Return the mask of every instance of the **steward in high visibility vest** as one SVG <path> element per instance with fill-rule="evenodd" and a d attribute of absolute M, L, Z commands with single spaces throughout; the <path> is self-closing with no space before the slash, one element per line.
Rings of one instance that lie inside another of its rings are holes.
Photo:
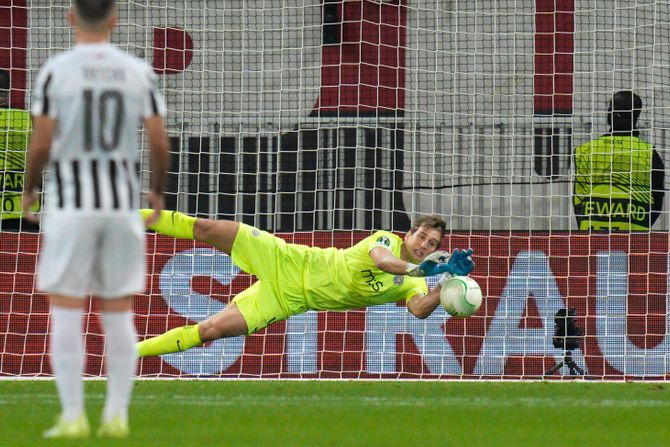
<path fill-rule="evenodd" d="M 0 70 L 0 205 L 0 230 L 23 228 L 18 220 L 22 217 L 21 202 L 25 169 L 26 152 L 32 129 L 32 124 L 30 112 L 25 110 L 8 108 L 9 104 L 9 73 L 5 70 Z M 39 202 L 33 209 L 39 212 Z"/>
<path fill-rule="evenodd" d="M 664 194 L 664 167 L 662 159 L 653 146 L 640 138 L 636 123 L 642 108 L 642 102 L 639 96 L 630 91 L 621 91 L 614 94 L 608 109 L 608 121 L 610 132 L 598 138 L 577 147 L 574 154 L 575 174 L 573 201 L 575 215 L 580 230 L 605 230 L 648 231 L 660 215 Z"/>

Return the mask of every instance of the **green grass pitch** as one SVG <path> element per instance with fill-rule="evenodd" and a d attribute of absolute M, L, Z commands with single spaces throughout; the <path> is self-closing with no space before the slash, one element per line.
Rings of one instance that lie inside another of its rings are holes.
<path fill-rule="evenodd" d="M 59 408 L 55 385 L 52 381 L 1 380 L 0 385 L 0 446 L 177 446 L 523 446 L 670 446 L 670 385 L 661 383 L 517 382 L 326 381 L 146 380 L 137 382 L 131 406 L 131 437 L 126 440 L 47 441 L 41 439 L 41 432 L 50 426 Z M 86 381 L 87 407 L 93 431 L 96 429 L 104 398 L 105 382 Z"/>

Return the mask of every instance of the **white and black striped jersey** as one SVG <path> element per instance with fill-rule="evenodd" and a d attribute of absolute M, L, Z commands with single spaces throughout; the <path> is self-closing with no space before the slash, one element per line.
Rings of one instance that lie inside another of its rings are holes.
<path fill-rule="evenodd" d="M 79 45 L 50 59 L 39 72 L 33 92 L 32 111 L 33 116 L 46 115 L 56 120 L 50 157 L 51 171 L 46 189 L 46 211 L 126 211 L 138 209 L 140 197 L 138 171 L 140 137 L 138 131 L 145 118 L 165 114 L 165 103 L 157 87 L 157 78 L 150 66 L 144 61 L 128 54 L 109 43 Z"/>

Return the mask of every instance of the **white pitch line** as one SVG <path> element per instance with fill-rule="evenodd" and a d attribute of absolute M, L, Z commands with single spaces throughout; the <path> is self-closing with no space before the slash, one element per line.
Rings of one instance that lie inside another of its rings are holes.
<path fill-rule="evenodd" d="M 465 397 L 406 397 L 402 398 L 375 396 L 330 397 L 322 395 L 298 396 L 271 395 L 262 397 L 255 395 L 249 396 L 239 395 L 228 397 L 224 395 L 216 396 L 173 395 L 169 398 L 180 405 L 185 406 L 236 407 L 245 405 L 262 406 L 291 405 L 303 405 L 307 404 L 318 407 L 337 405 L 399 407 L 451 406 L 480 407 L 518 407 L 605 408 L 613 407 L 620 408 L 661 408 L 670 407 L 670 401 L 654 399 L 603 399 L 559 398 L 549 397 L 545 398 L 527 397 L 496 399 L 484 397 L 469 398 Z M 56 394 L 18 394 L 0 394 L 0 403 L 7 404 L 21 402 L 27 399 L 38 400 L 44 403 L 58 403 Z M 164 405 L 165 395 L 143 395 L 133 396 L 132 401 L 134 405 Z M 87 394 L 87 399 L 102 401 L 106 397 L 103 393 Z"/>

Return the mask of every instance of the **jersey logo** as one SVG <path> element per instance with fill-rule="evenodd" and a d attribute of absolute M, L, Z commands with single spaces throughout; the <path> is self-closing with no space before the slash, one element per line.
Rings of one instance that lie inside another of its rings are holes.
<path fill-rule="evenodd" d="M 260 231 L 256 229 L 253 229 L 252 232 L 252 236 L 258 237 L 260 235 Z"/>
<path fill-rule="evenodd" d="M 390 247 L 391 243 L 389 238 L 385 236 L 380 236 L 376 241 L 378 245 L 384 246 L 386 247 Z"/>
<path fill-rule="evenodd" d="M 383 283 L 377 279 L 373 273 L 370 269 L 360 270 L 363 275 L 365 283 L 375 292 L 379 292 L 383 287 Z"/>
<path fill-rule="evenodd" d="M 396 286 L 401 286 L 404 282 L 404 276 L 402 275 L 395 275 L 393 281 Z"/>

